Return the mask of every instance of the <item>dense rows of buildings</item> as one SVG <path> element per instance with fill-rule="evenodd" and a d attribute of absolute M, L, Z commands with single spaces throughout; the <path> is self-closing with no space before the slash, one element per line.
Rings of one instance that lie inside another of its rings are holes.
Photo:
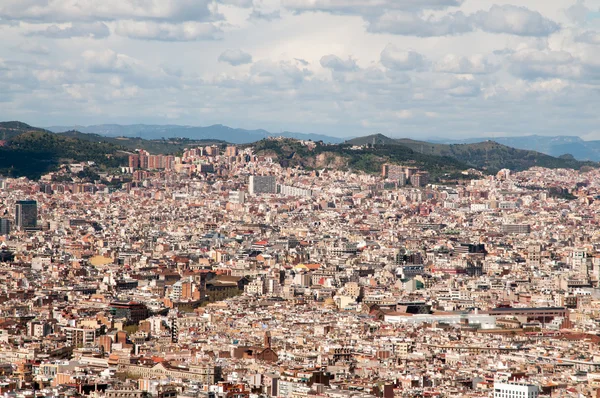
<path fill-rule="evenodd" d="M 67 181 L 57 172 L 38 180 L 4 179 L 0 183 L 0 393 L 8 397 L 63 397 L 84 395 L 109 398 L 184 397 L 195 398 L 316 397 L 473 397 L 520 398 L 600 396 L 600 229 L 600 171 L 533 169 L 515 174 L 507 170 L 452 186 L 430 184 L 428 174 L 412 166 L 386 165 L 381 176 L 337 170 L 305 170 L 282 167 L 272 159 L 238 147 L 209 147 L 186 150 L 181 157 L 155 156 L 139 150 L 120 175 L 102 177 L 117 182 L 110 188 L 94 182 Z M 555 194 L 568 191 L 575 199 Z"/>

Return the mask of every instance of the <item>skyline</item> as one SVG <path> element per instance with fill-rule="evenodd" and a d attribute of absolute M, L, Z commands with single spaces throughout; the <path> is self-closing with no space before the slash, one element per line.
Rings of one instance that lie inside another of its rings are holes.
<path fill-rule="evenodd" d="M 3 93 L 0 120 L 20 120 L 34 126 L 116 124 L 175 124 L 199 126 L 221 124 L 237 128 L 322 134 L 347 138 L 379 133 L 396 138 L 457 138 L 530 135 L 567 135 L 600 140 L 595 100 L 600 83 L 600 8 L 591 1 L 490 1 L 486 0 L 368 1 L 317 0 L 125 1 L 81 4 L 73 8 L 68 0 L 5 1 L 0 6 L 0 30 L 6 39 L 0 46 L 0 85 Z"/>
<path fill-rule="evenodd" d="M 282 130 L 280 131 L 269 131 L 261 128 L 253 129 L 247 129 L 243 127 L 234 127 L 221 123 L 203 126 L 199 125 L 175 124 L 150 124 L 141 122 L 139 123 L 124 124 L 114 123 L 107 123 L 87 125 L 72 125 L 32 126 L 32 127 L 45 129 L 55 133 L 60 133 L 72 130 L 78 131 L 87 134 L 97 134 L 109 137 L 116 137 L 120 136 L 129 137 L 136 137 L 152 139 L 151 136 L 146 137 L 141 133 L 118 134 L 114 132 L 98 133 L 94 131 L 103 126 L 112 126 L 126 128 L 132 128 L 140 126 L 174 128 L 199 128 L 204 129 L 212 127 L 221 126 L 235 130 L 240 130 L 250 132 L 263 131 L 276 138 L 280 134 L 294 134 L 310 136 L 319 136 L 328 137 L 339 140 L 349 140 L 377 135 L 383 135 L 389 138 L 395 139 L 412 138 L 407 136 L 391 134 L 387 135 L 377 131 L 358 136 L 353 135 L 349 136 L 344 135 L 340 136 L 330 135 L 310 132 Z M 453 138 L 449 136 L 447 137 L 437 136 L 415 137 L 419 140 L 433 142 L 445 142 L 461 141 L 470 142 L 476 140 L 490 140 L 508 138 L 542 137 L 555 138 L 567 138 L 580 139 L 586 142 L 593 141 L 599 141 L 600 139 L 588 139 L 575 135 L 569 135 L 565 134 L 553 136 L 548 136 L 536 134 L 527 134 L 529 135 L 502 136 L 498 135 L 482 136 L 469 136 Z M 12 121 L 0 121 L 1 122 L 14 122 Z M 176 137 L 179 138 L 189 138 L 187 137 Z M 13 121 L 16 122 L 24 122 L 22 121 Z"/>

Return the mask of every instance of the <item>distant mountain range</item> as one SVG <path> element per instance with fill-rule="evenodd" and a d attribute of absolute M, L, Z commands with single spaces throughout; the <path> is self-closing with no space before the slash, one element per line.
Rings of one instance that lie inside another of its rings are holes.
<path fill-rule="evenodd" d="M 56 170 L 59 164 L 72 161 L 93 160 L 101 170 L 109 170 L 127 163 L 127 154 L 136 149 L 145 149 L 152 153 L 179 154 L 184 148 L 201 145 L 243 142 L 264 154 L 274 155 L 283 166 L 300 166 L 310 168 L 335 168 L 361 170 L 374 173 L 379 171 L 383 162 L 413 164 L 430 172 L 434 178 L 440 181 L 462 178 L 462 171 L 473 168 L 492 173 L 504 168 L 519 171 L 535 166 L 551 168 L 566 168 L 599 167 L 598 163 L 587 161 L 579 161 L 570 156 L 554 157 L 537 151 L 518 149 L 492 141 L 469 143 L 435 143 L 405 139 L 394 139 L 380 134 L 352 139 L 342 143 L 324 144 L 326 136 L 290 133 L 297 139 L 311 140 L 317 143 L 316 148 L 312 150 L 291 138 L 280 140 L 264 140 L 273 135 L 263 130 L 251 130 L 234 129 L 221 125 L 207 127 L 159 126 L 136 125 L 132 126 L 105 125 L 80 128 L 89 132 L 76 131 L 77 126 L 55 127 L 55 131 L 68 130 L 60 133 L 53 133 L 49 130 L 33 127 L 21 122 L 0 122 L 0 175 L 21 176 L 36 178 L 50 171 Z M 571 143 L 582 145 L 588 142 L 575 139 Z M 175 136 L 169 139 L 167 132 Z M 352 148 L 357 145 L 363 148 Z"/>
<path fill-rule="evenodd" d="M 326 135 L 289 132 L 272 133 L 262 129 L 252 130 L 233 128 L 218 124 L 204 127 L 196 126 L 172 125 L 155 125 L 137 124 L 131 125 L 104 124 L 88 126 L 52 126 L 45 129 L 57 133 L 69 131 L 75 131 L 107 137 L 132 137 L 153 140 L 179 138 L 186 138 L 194 140 L 219 140 L 237 144 L 245 144 L 255 142 L 268 137 L 279 136 L 303 140 L 321 141 L 332 144 L 344 142 L 344 139 Z M 491 137 L 460 139 L 461 140 L 439 138 L 425 140 L 434 144 L 471 144 L 492 141 L 514 148 L 539 152 L 555 157 L 567 154 L 571 155 L 578 160 L 600 161 L 600 140 L 594 141 L 586 141 L 576 136 L 548 136 L 529 135 L 518 137 Z M 390 140 L 394 139 L 385 137 Z"/>
<path fill-rule="evenodd" d="M 326 143 L 342 143 L 344 139 L 325 135 L 288 132 L 272 133 L 262 129 L 256 130 L 237 129 L 219 124 L 205 127 L 195 126 L 169 125 L 152 125 L 138 124 L 132 125 L 104 124 L 103 125 L 81 126 L 55 126 L 47 127 L 47 130 L 57 133 L 69 131 L 78 131 L 83 133 L 94 134 L 109 137 L 133 137 L 151 140 L 156 139 L 186 138 L 196 140 L 216 139 L 236 144 L 245 144 L 255 142 L 265 138 L 279 136 L 303 140 L 322 141 Z"/>
<path fill-rule="evenodd" d="M 571 155 L 578 160 L 583 160 L 600 161 L 600 140 L 586 141 L 576 136 L 550 136 L 528 135 L 526 136 L 512 137 L 473 138 L 458 140 L 453 140 L 441 139 L 429 140 L 430 142 L 444 144 L 469 144 L 487 141 L 493 141 L 508 146 L 520 149 L 528 150 L 532 150 L 556 157 L 567 154 Z"/>

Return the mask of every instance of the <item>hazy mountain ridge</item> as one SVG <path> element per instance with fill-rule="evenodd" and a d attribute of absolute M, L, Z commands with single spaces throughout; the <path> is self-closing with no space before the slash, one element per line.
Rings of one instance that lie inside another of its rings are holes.
<path fill-rule="evenodd" d="M 599 167 L 597 163 L 578 161 L 568 156 L 554 157 L 539 152 L 517 149 L 491 141 L 468 144 L 443 144 L 407 139 L 395 139 L 379 134 L 352 139 L 342 144 L 326 145 L 318 142 L 315 150 L 309 151 L 299 142 L 292 139 L 278 140 L 263 139 L 247 144 L 259 152 L 275 154 L 282 165 L 288 166 L 347 168 L 377 173 L 383 163 L 411 163 L 431 172 L 437 179 L 460 178 L 461 171 L 472 167 L 492 173 L 500 169 L 522 170 L 535 166 L 554 168 L 568 168 L 579 169 L 585 166 Z M 62 133 L 55 133 L 19 122 L 2 122 L 0 126 L 0 174 L 36 178 L 45 173 L 54 170 L 61 162 L 92 160 L 102 167 L 111 168 L 126 164 L 126 153 L 135 149 L 146 149 L 153 153 L 176 153 L 187 147 L 211 144 L 226 144 L 222 133 L 220 141 L 210 137 L 199 140 L 184 138 L 142 139 L 138 137 L 106 136 L 95 133 L 84 133 L 72 130 Z M 238 141 L 245 130 L 234 129 L 219 125 L 220 130 L 238 135 Z M 119 125 L 104 125 L 104 132 L 123 132 Z M 353 144 L 367 146 L 361 149 L 352 148 Z M 254 130 L 255 134 L 265 134 L 265 130 Z"/>
<path fill-rule="evenodd" d="M 97 134 L 110 137 L 135 137 L 147 139 L 155 139 L 186 138 L 196 140 L 216 139 L 236 144 L 245 144 L 255 142 L 265 138 L 281 136 L 303 140 L 322 141 L 326 143 L 341 143 L 345 139 L 319 134 L 289 132 L 272 133 L 262 129 L 252 130 L 233 128 L 219 124 L 204 127 L 198 126 L 168 125 L 155 125 L 137 124 L 131 125 L 104 124 L 88 126 L 50 126 L 48 130 L 59 133 L 74 130 L 86 133 Z"/>
<path fill-rule="evenodd" d="M 272 133 L 263 129 L 250 130 L 230 127 L 220 124 L 202 127 L 198 126 L 135 124 L 130 125 L 108 124 L 86 126 L 51 126 L 46 129 L 57 133 L 74 130 L 90 134 L 96 134 L 107 137 L 133 137 L 154 140 L 180 138 L 186 138 L 194 140 L 218 140 L 238 144 L 245 144 L 255 142 L 265 138 L 279 136 L 303 140 L 322 141 L 326 143 L 343 143 L 345 139 L 318 134 L 290 132 Z M 586 141 L 576 136 L 549 136 L 529 135 L 520 137 L 492 137 L 457 139 L 445 139 L 439 138 L 422 141 L 434 144 L 472 144 L 493 141 L 503 145 L 519 149 L 539 152 L 554 157 L 558 157 L 565 154 L 571 154 L 576 160 L 583 160 L 600 161 L 600 141 Z M 377 144 L 389 143 L 395 139 L 379 134 L 368 136 L 370 140 L 374 139 L 378 140 Z M 358 137 L 359 141 L 365 137 Z"/>

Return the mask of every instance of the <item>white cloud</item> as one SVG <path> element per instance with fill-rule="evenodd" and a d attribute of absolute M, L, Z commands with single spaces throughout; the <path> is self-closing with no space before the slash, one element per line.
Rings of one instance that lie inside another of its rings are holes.
<path fill-rule="evenodd" d="M 492 33 L 502 33 L 523 36 L 547 36 L 559 30 L 560 26 L 536 11 L 531 10 L 525 7 L 520 7 L 509 5 L 499 6 L 495 5 L 489 10 L 481 10 L 473 14 L 467 15 L 461 11 L 438 15 L 427 15 L 417 12 L 393 11 L 386 12 L 367 18 L 368 30 L 375 33 L 389 33 L 399 35 L 422 37 L 457 35 L 472 32 L 478 29 Z"/>
<path fill-rule="evenodd" d="M 117 88 L 111 91 L 110 96 L 113 99 L 130 99 L 138 96 L 140 92 L 140 88 L 136 86 L 128 86 L 121 88 Z"/>
<path fill-rule="evenodd" d="M 296 11 L 320 11 L 346 14 L 357 14 L 377 12 L 386 9 L 412 10 L 435 9 L 460 6 L 464 0 L 282 0 L 283 6 Z"/>
<path fill-rule="evenodd" d="M 270 11 L 269 12 L 254 8 L 248 18 L 251 20 L 259 20 L 272 21 L 281 18 L 281 14 L 280 10 L 276 10 Z"/>
<path fill-rule="evenodd" d="M 252 58 L 251 54 L 245 52 L 239 49 L 231 49 L 225 51 L 221 53 L 218 59 L 220 62 L 224 62 L 229 64 L 233 66 L 238 66 L 240 65 L 252 63 Z"/>
<path fill-rule="evenodd" d="M 26 41 L 21 43 L 13 49 L 25 53 L 40 55 L 46 55 L 50 53 L 49 48 L 37 42 L 30 41 Z"/>
<path fill-rule="evenodd" d="M 460 11 L 441 16 L 433 16 L 425 17 L 419 14 L 411 12 L 392 11 L 380 15 L 368 21 L 368 31 L 375 33 L 388 33 L 400 35 L 423 37 L 454 35 L 470 32 L 474 29 L 471 20 Z"/>
<path fill-rule="evenodd" d="M 473 55 L 468 57 L 455 55 L 456 54 L 449 54 L 435 64 L 435 70 L 438 72 L 460 74 L 484 74 L 489 73 L 495 70 L 495 68 L 483 55 Z"/>
<path fill-rule="evenodd" d="M 1 119 L 18 120 L 24 113 L 32 124 L 130 122 L 163 123 L 167 117 L 180 124 L 222 123 L 241 127 L 304 131 L 356 136 L 377 130 L 385 134 L 423 137 L 449 134 L 477 136 L 482 130 L 519 134 L 526 125 L 529 133 L 546 134 L 569 132 L 584 135 L 597 131 L 596 97 L 600 84 L 600 38 L 589 8 L 594 2 L 578 3 L 574 0 L 509 0 L 510 6 L 496 0 L 283 0 L 225 0 L 0 0 L 0 63 Z"/>
<path fill-rule="evenodd" d="M 37 70 L 33 71 L 33 74 L 39 81 L 54 84 L 62 82 L 65 77 L 65 73 L 64 71 L 49 69 L 44 69 L 42 70 Z"/>
<path fill-rule="evenodd" d="M 36 30 L 29 33 L 29 35 L 42 36 L 49 38 L 63 39 L 77 37 L 86 37 L 96 39 L 100 39 L 109 36 L 110 31 L 107 25 L 103 22 L 83 23 L 74 22 L 67 26 L 52 25 L 43 30 Z"/>
<path fill-rule="evenodd" d="M 296 62 L 286 61 L 275 62 L 268 60 L 260 60 L 253 64 L 250 69 L 250 75 L 247 81 L 252 86 L 267 86 L 271 89 L 278 91 L 283 91 L 297 88 L 305 82 L 313 73 L 306 68 L 299 67 Z"/>
<path fill-rule="evenodd" d="M 175 24 L 169 23 L 159 23 L 151 21 L 120 21 L 116 23 L 115 33 L 119 35 L 128 37 L 133 39 L 165 41 L 186 41 L 209 40 L 219 39 L 222 35 L 222 30 L 211 23 L 193 22 L 184 22 Z"/>
<path fill-rule="evenodd" d="M 253 0 L 218 0 L 220 4 L 233 5 L 239 7 L 245 8 L 249 8 L 253 6 Z"/>
<path fill-rule="evenodd" d="M 559 79 L 552 79 L 550 80 L 544 80 L 540 81 L 532 82 L 529 88 L 530 91 L 539 92 L 545 92 L 558 93 L 569 87 L 569 83 L 563 80 Z"/>
<path fill-rule="evenodd" d="M 100 51 L 88 50 L 82 53 L 82 57 L 88 70 L 93 73 L 132 73 L 138 64 L 140 62 L 126 55 L 117 53 L 109 49 Z"/>
<path fill-rule="evenodd" d="M 426 62 L 424 56 L 415 51 L 411 50 L 403 50 L 392 44 L 388 44 L 381 53 L 381 63 L 389 69 L 402 71 L 418 69 L 422 68 Z"/>
<path fill-rule="evenodd" d="M 514 53 L 510 58 L 511 62 L 510 71 L 517 76 L 526 79 L 550 78 L 555 77 L 573 78 L 579 76 L 581 72 L 578 61 L 573 57 L 571 53 L 564 51 L 553 51 L 524 50 Z"/>
<path fill-rule="evenodd" d="M 326 55 L 321 58 L 320 63 L 322 67 L 330 69 L 337 72 L 341 72 L 354 71 L 358 69 L 358 65 L 357 65 L 355 60 L 349 57 L 348 59 L 344 60 L 335 55 L 331 54 L 330 55 Z"/>
<path fill-rule="evenodd" d="M 584 0 L 577 0 L 577 2 L 568 8 L 564 10 L 565 14 L 572 22 L 579 23 L 584 23 L 590 10 L 585 4 Z"/>
<path fill-rule="evenodd" d="M 135 19 L 147 19 L 171 21 L 203 21 L 211 19 L 213 15 L 209 7 L 211 0 L 72 0 L 3 0 L 0 4 L 0 18 L 10 20 L 17 20 L 53 22 L 93 21 L 102 20 Z"/>
<path fill-rule="evenodd" d="M 590 31 L 588 31 L 581 34 L 576 37 L 576 41 L 590 44 L 599 45 L 600 45 L 600 32 Z"/>
<path fill-rule="evenodd" d="M 559 30 L 560 26 L 556 23 L 545 17 L 540 13 L 523 7 L 508 5 L 493 5 L 489 11 L 479 11 L 472 16 L 476 26 L 487 32 L 496 33 L 504 33 L 522 36 L 547 36 Z"/>
<path fill-rule="evenodd" d="M 403 119 L 409 119 L 413 117 L 414 115 L 412 111 L 408 110 L 402 110 L 396 113 L 396 114 L 398 118 Z"/>

